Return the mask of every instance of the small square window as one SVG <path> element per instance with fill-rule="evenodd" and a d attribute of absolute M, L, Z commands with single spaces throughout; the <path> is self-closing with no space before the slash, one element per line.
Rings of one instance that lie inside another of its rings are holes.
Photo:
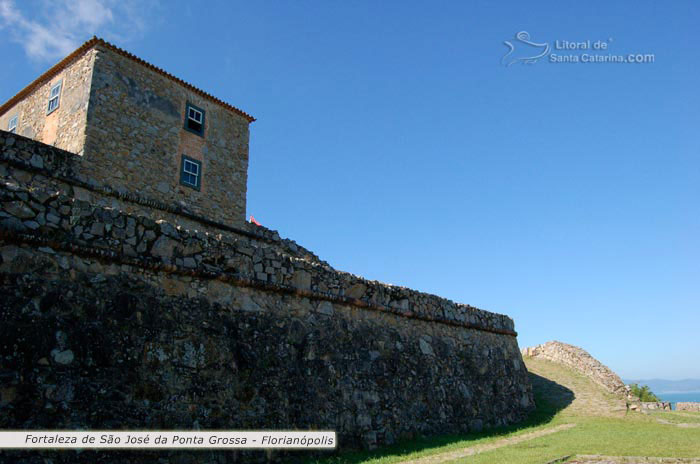
<path fill-rule="evenodd" d="M 186 155 L 182 155 L 182 159 L 180 177 L 180 183 L 185 186 L 198 190 L 200 190 L 201 184 L 201 162 L 188 157 Z"/>
<path fill-rule="evenodd" d="M 18 116 L 14 116 L 9 120 L 8 125 L 8 132 L 12 133 L 16 133 L 18 122 Z"/>
<path fill-rule="evenodd" d="M 202 136 L 204 135 L 205 115 L 205 111 L 202 109 L 191 104 L 187 103 L 186 108 L 185 129 L 198 135 Z"/>
<path fill-rule="evenodd" d="M 49 114 L 55 110 L 59 107 L 61 89 L 62 85 L 62 81 L 60 81 L 52 87 L 50 91 L 50 95 L 49 97 L 47 114 Z"/>

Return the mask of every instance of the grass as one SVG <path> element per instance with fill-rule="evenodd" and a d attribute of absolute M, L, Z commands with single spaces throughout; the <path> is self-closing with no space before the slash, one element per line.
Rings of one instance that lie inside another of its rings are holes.
<path fill-rule="evenodd" d="M 391 464 L 433 455 L 438 462 L 440 454 L 478 445 L 494 444 L 500 440 L 564 424 L 577 424 L 573 428 L 519 443 L 509 444 L 496 449 L 449 462 L 479 464 L 503 463 L 542 464 L 566 456 L 581 454 L 589 455 L 671 457 L 682 458 L 700 457 L 700 428 L 685 428 L 674 425 L 684 423 L 700 423 L 700 414 L 661 411 L 644 414 L 626 411 L 624 401 L 607 393 L 587 378 L 561 365 L 540 360 L 525 359 L 530 372 L 538 408 L 526 421 L 518 425 L 477 434 L 432 437 L 404 442 L 374 451 L 353 452 L 307 461 L 316 464 Z M 657 418 L 672 423 L 660 423 Z"/>
<path fill-rule="evenodd" d="M 700 429 L 683 429 L 670 425 L 666 425 L 639 419 L 634 412 L 624 418 L 582 417 L 576 420 L 577 426 L 572 429 L 472 457 L 468 459 L 468 463 L 503 463 L 542 464 L 564 455 L 587 454 L 595 454 L 615 456 L 646 456 L 687 458 L 700 456 Z"/>

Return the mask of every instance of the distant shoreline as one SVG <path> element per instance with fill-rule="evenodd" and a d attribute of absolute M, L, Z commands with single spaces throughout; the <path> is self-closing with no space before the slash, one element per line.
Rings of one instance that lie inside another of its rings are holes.
<path fill-rule="evenodd" d="M 679 380 L 657 379 L 644 379 L 640 380 L 622 379 L 627 385 L 636 384 L 640 386 L 644 385 L 648 386 L 651 391 L 658 396 L 671 395 L 676 398 L 679 395 L 688 395 L 694 399 L 679 399 L 678 401 L 689 401 L 700 402 L 700 379 L 696 378 L 687 378 Z M 674 399 L 668 401 L 677 401 Z"/>
<path fill-rule="evenodd" d="M 700 390 L 693 390 L 685 391 L 681 390 L 677 390 L 675 391 L 664 391 L 654 392 L 654 393 L 663 395 L 664 394 L 700 394 Z"/>

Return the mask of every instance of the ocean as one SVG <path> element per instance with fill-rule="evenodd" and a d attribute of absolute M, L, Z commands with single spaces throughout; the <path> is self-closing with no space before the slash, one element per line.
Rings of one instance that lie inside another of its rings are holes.
<path fill-rule="evenodd" d="M 686 392 L 684 393 L 658 393 L 657 395 L 662 401 L 666 401 L 674 403 L 672 406 L 675 410 L 675 402 L 700 402 L 700 392 Z"/>

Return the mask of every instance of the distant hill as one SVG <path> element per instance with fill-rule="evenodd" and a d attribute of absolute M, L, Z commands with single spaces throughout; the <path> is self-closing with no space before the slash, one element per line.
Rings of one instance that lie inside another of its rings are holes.
<path fill-rule="evenodd" d="M 622 380 L 627 384 L 635 383 L 639 385 L 645 385 L 649 386 L 650 390 L 655 393 L 675 393 L 700 392 L 700 379 L 686 379 L 674 381 L 675 380 L 655 379 L 640 380 L 624 379 Z"/>

